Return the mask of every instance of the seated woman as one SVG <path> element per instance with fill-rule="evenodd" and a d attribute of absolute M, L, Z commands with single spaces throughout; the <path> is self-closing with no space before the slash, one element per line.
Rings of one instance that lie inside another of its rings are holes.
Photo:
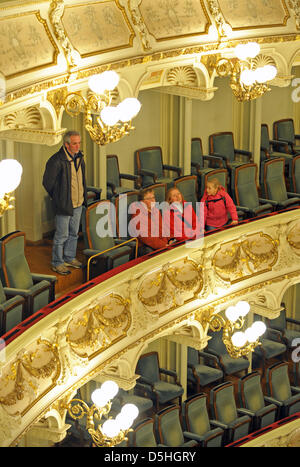
<path fill-rule="evenodd" d="M 169 245 L 169 239 L 162 234 L 162 216 L 160 210 L 155 205 L 155 194 L 153 190 L 146 188 L 139 193 L 139 203 L 133 203 L 133 205 L 130 209 L 132 216 L 129 227 L 130 235 L 138 238 L 139 246 L 139 255 L 143 255 L 155 250 L 164 248 Z"/>
<path fill-rule="evenodd" d="M 210 231 L 221 227 L 225 225 L 233 225 L 238 224 L 238 217 L 236 208 L 231 198 L 220 183 L 216 177 L 208 182 L 203 196 L 201 200 L 204 204 L 204 214 L 205 230 Z M 228 212 L 231 217 L 231 223 L 228 219 Z"/>
<path fill-rule="evenodd" d="M 169 238 L 178 241 L 184 241 L 191 240 L 195 238 L 199 238 L 201 229 L 200 220 L 197 216 L 192 206 L 192 204 L 185 201 L 179 189 L 174 186 L 167 191 L 166 200 L 169 205 L 169 209 L 164 209 L 163 216 L 163 221 L 164 231 L 168 233 Z"/>

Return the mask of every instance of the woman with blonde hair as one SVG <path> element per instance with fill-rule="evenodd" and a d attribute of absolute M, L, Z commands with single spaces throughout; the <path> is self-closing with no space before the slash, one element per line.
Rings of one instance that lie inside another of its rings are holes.
<path fill-rule="evenodd" d="M 218 178 L 214 178 L 208 182 L 204 194 L 201 200 L 204 204 L 204 213 L 205 231 L 213 230 L 221 227 L 227 224 L 232 225 L 238 224 L 238 218 L 237 211 L 232 199 L 219 182 Z M 229 222 L 228 213 L 230 214 L 231 222 Z"/>

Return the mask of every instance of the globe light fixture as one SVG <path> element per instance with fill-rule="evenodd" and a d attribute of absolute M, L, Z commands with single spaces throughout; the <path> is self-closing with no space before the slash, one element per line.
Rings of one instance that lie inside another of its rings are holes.
<path fill-rule="evenodd" d="M 209 319 L 208 324 L 213 331 L 219 331 L 223 328 L 223 341 L 230 356 L 237 358 L 248 355 L 251 352 L 259 345 L 261 345 L 259 338 L 266 330 L 266 325 L 261 321 L 256 321 L 249 327 L 244 330 L 243 329 L 245 325 L 245 319 L 250 310 L 249 302 L 241 300 L 234 305 L 229 306 L 225 311 L 225 319 L 221 314 L 214 315 Z"/>
<path fill-rule="evenodd" d="M 0 162 L 0 215 L 2 216 L 5 211 L 8 210 L 13 209 L 13 205 L 9 204 L 15 199 L 11 194 L 18 186 L 20 183 L 23 169 L 21 164 L 14 159 L 5 159 Z"/>
<path fill-rule="evenodd" d="M 118 86 L 120 77 L 114 70 L 107 70 L 100 74 L 97 74 L 90 77 L 88 83 L 90 91 L 87 93 L 87 97 L 83 97 L 80 93 L 69 93 L 66 97 L 63 104 L 67 113 L 73 117 L 79 115 L 82 111 L 85 117 L 84 124 L 91 138 L 96 144 L 103 145 L 117 141 L 134 129 L 130 121 L 139 113 L 142 104 L 134 97 L 127 97 L 117 105 L 113 104 L 114 91 Z"/>
<path fill-rule="evenodd" d="M 258 43 L 254 42 L 250 42 L 243 44 L 239 44 L 234 48 L 235 58 L 220 57 L 216 62 L 212 62 L 212 71 L 215 71 L 218 76 L 230 76 L 230 86 L 236 98 L 241 102 L 253 100 L 261 96 L 266 92 L 270 90 L 268 83 L 276 77 L 277 73 L 277 69 L 274 62 L 271 58 L 260 55 L 260 47 Z"/>
<path fill-rule="evenodd" d="M 126 436 L 139 413 L 138 408 L 133 404 L 125 404 L 122 408 L 120 413 L 114 418 L 109 418 L 102 423 L 104 424 L 99 423 L 103 417 L 107 417 L 111 409 L 112 399 L 116 396 L 119 389 L 118 385 L 113 381 L 106 381 L 101 386 L 92 393 L 91 397 L 93 404 L 91 407 L 83 401 L 79 399 L 73 399 L 65 407 L 68 411 L 71 417 L 78 420 L 86 416 L 86 428 L 92 438 L 95 445 L 99 447 L 109 447 L 117 445 L 126 439 Z"/>

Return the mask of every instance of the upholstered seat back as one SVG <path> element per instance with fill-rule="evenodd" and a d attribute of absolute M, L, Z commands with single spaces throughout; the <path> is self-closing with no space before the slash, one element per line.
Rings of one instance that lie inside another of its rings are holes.
<path fill-rule="evenodd" d="M 202 143 L 200 138 L 193 138 L 191 144 L 191 162 L 195 162 L 195 163 L 199 164 L 200 168 L 202 168 L 204 167 L 203 160 L 203 156 L 202 158 L 203 153 L 202 148 Z M 192 174 L 197 172 L 193 172 L 193 170 L 195 171 L 194 167 L 192 170 Z"/>
<path fill-rule="evenodd" d="M 27 262 L 24 251 L 25 243 L 25 236 L 24 232 L 15 232 L 14 234 L 3 237 L 0 243 L 1 249 L 1 264 L 2 274 L 4 275 L 3 284 L 9 287 L 23 289 L 28 289 L 33 286 L 33 282 L 28 263 Z"/>
<path fill-rule="evenodd" d="M 212 338 L 208 341 L 208 345 L 207 347 L 210 352 L 210 350 L 212 351 L 218 355 L 227 354 L 227 350 L 225 345 L 222 339 L 222 331 L 218 331 L 214 332 L 209 332 L 208 335 Z"/>
<path fill-rule="evenodd" d="M 236 197 L 238 205 L 247 207 L 251 208 L 255 208 L 259 206 L 259 201 L 257 187 L 256 183 L 257 171 L 257 164 L 244 164 L 246 165 L 236 168 Z"/>
<path fill-rule="evenodd" d="M 211 135 L 213 153 L 217 153 L 221 155 L 225 156 L 228 161 L 234 161 L 235 157 L 234 148 L 234 144 L 233 137 L 232 133 L 221 133 L 219 134 Z"/>
<path fill-rule="evenodd" d="M 285 401 L 292 396 L 291 388 L 288 373 L 288 364 L 282 363 L 274 366 L 268 369 L 268 380 L 270 392 L 270 395 L 277 400 L 281 401 Z"/>
<path fill-rule="evenodd" d="M 197 176 L 195 175 L 188 175 L 190 176 L 181 177 L 181 178 L 174 181 L 174 186 L 179 189 L 185 201 L 188 202 L 193 203 L 193 208 L 195 209 L 196 208 L 197 196 Z"/>
<path fill-rule="evenodd" d="M 292 170 L 292 181 L 291 179 L 292 185 L 292 189 L 289 191 L 293 191 L 295 193 L 300 193 L 300 155 L 293 157 Z"/>
<path fill-rule="evenodd" d="M 152 352 L 141 356 L 137 364 L 136 372 L 141 375 L 145 377 L 152 382 L 156 382 L 160 380 L 158 357 L 158 356 L 157 352 Z"/>
<path fill-rule="evenodd" d="M 199 357 L 198 350 L 191 347 L 188 347 L 188 363 L 194 365 L 200 364 L 199 363 Z"/>
<path fill-rule="evenodd" d="M 130 209 L 130 205 L 134 206 L 134 205 L 138 200 L 138 191 L 127 191 L 129 192 L 118 195 L 115 200 L 116 214 L 116 226 L 117 236 L 123 238 L 128 237 L 128 233 L 126 234 L 127 229 L 128 231 L 128 226 L 133 213 Z"/>
<path fill-rule="evenodd" d="M 288 141 L 288 142 L 293 143 L 295 139 L 295 137 L 294 124 L 292 119 L 285 119 L 278 121 L 274 122 L 274 138 L 277 139 Z"/>
<path fill-rule="evenodd" d="M 241 389 L 243 401 L 244 402 L 243 406 L 253 412 L 256 412 L 261 409 L 265 405 L 264 398 L 261 386 L 260 380 L 260 376 L 258 373 L 252 375 L 248 377 L 248 374 L 242 381 L 242 387 Z"/>
<path fill-rule="evenodd" d="M 139 424 L 134 430 L 134 434 L 135 440 L 134 445 L 138 447 L 156 447 L 157 445 L 156 439 L 154 433 L 154 420 L 152 419 L 146 419 L 139 423 Z"/>
<path fill-rule="evenodd" d="M 107 164 L 106 168 L 107 176 L 107 181 L 113 183 L 117 188 L 120 184 L 120 173 L 119 168 L 118 159 L 116 155 L 108 155 L 106 160 Z"/>
<path fill-rule="evenodd" d="M 276 318 L 268 321 L 270 328 L 276 329 L 277 330 L 281 332 L 283 332 L 285 331 L 287 326 L 286 317 L 286 311 L 287 310 L 283 309 L 280 311 L 280 315 Z"/>
<path fill-rule="evenodd" d="M 158 179 L 163 177 L 163 168 L 162 155 L 162 151 L 160 147 L 153 147 L 151 148 L 139 151 L 140 168 L 143 169 L 154 171 L 157 175 Z"/>
<path fill-rule="evenodd" d="M 215 391 L 214 402 L 214 410 L 216 419 L 220 421 L 225 424 L 229 424 L 238 418 L 235 400 L 234 395 L 234 388 L 232 384 L 223 384 L 219 389 Z"/>
<path fill-rule="evenodd" d="M 114 238 L 112 237 L 116 236 L 114 229 L 116 221 L 115 220 L 114 211 L 111 207 L 111 203 L 105 200 L 90 205 L 86 210 L 86 233 L 88 244 L 88 248 L 96 250 L 103 251 L 112 247 L 115 245 Z"/>
<path fill-rule="evenodd" d="M 161 443 L 171 447 L 181 446 L 184 442 L 184 438 L 180 420 L 179 406 L 173 406 L 169 408 L 162 411 L 162 413 L 157 414 L 158 420 L 158 430 L 160 434 Z"/>
<path fill-rule="evenodd" d="M 205 394 L 199 396 L 193 397 L 185 402 L 185 414 L 187 429 L 187 431 L 194 433 L 200 436 L 206 433 L 211 429 L 209 419 L 207 408 L 207 402 Z"/>
<path fill-rule="evenodd" d="M 266 193 L 269 199 L 279 202 L 285 201 L 288 199 L 284 176 L 284 169 L 285 163 L 284 159 L 276 159 L 266 162 L 265 165 L 264 180 Z"/>
<path fill-rule="evenodd" d="M 261 127 L 261 147 L 269 151 L 270 149 L 270 144 L 268 127 L 266 124 L 262 124 Z"/>

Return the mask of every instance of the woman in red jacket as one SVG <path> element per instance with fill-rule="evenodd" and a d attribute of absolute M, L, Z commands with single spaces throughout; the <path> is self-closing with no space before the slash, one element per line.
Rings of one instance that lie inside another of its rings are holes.
<path fill-rule="evenodd" d="M 175 187 L 171 187 L 167 193 L 166 200 L 169 205 L 170 209 L 165 209 L 163 213 L 163 222 L 164 228 L 168 234 L 170 239 L 174 239 L 177 241 L 185 241 L 199 238 L 200 234 L 200 221 L 197 217 L 191 203 L 185 201 L 179 189 Z"/>
<path fill-rule="evenodd" d="M 221 227 L 228 223 L 228 213 L 230 214 L 232 222 L 228 225 L 234 225 L 238 223 L 238 217 L 236 208 L 231 198 L 225 190 L 219 183 L 218 179 L 214 178 L 207 183 L 207 187 L 201 200 L 204 204 L 204 212 L 205 230 L 213 230 Z"/>
<path fill-rule="evenodd" d="M 130 210 L 133 215 L 129 225 L 129 232 L 132 237 L 137 237 L 139 245 L 139 255 L 143 255 L 155 250 L 164 248 L 169 245 L 169 239 L 165 236 L 163 236 L 162 225 L 162 216 L 160 210 L 155 205 L 155 192 L 151 189 L 145 189 L 139 194 L 140 201 L 131 206 Z"/>

